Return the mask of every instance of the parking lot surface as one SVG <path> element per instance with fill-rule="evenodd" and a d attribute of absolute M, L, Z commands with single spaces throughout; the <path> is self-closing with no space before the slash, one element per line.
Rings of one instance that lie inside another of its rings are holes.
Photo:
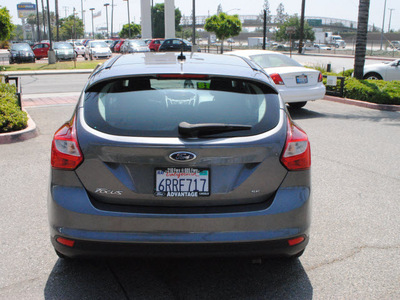
<path fill-rule="evenodd" d="M 74 104 L 40 106 L 27 108 L 39 128 L 40 136 L 24 142 L 0 146 L 0 179 L 2 190 L 0 197 L 0 254 L 2 258 L 0 265 L 0 299 L 285 299 L 400 299 L 400 224 L 399 220 L 400 208 L 398 204 L 400 192 L 400 113 L 373 110 L 320 100 L 309 104 L 299 111 L 291 111 L 293 118 L 309 134 L 312 150 L 313 214 L 310 244 L 301 258 L 292 262 L 275 259 L 267 260 L 260 264 L 253 264 L 250 259 L 173 259 L 117 259 L 78 261 L 70 262 L 58 259 L 50 245 L 47 221 L 46 199 L 50 161 L 50 144 L 54 131 L 71 116 Z"/>

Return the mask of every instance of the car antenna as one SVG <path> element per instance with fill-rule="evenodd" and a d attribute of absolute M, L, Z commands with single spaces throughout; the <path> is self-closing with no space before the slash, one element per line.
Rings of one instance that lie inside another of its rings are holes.
<path fill-rule="evenodd" d="M 182 34 L 181 47 L 181 52 L 179 56 L 177 58 L 180 63 L 182 63 L 186 60 L 186 56 L 183 53 L 183 32 L 182 30 Z"/>

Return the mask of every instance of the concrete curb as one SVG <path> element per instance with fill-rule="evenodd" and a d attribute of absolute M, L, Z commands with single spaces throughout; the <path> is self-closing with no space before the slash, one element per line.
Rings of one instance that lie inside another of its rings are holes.
<path fill-rule="evenodd" d="M 8 144 L 12 143 L 21 142 L 35 137 L 39 135 L 39 133 L 37 127 L 35 123 L 31 118 L 29 114 L 28 115 L 28 125 L 25 129 L 18 131 L 6 133 L 0 133 L 0 144 Z"/>
<path fill-rule="evenodd" d="M 5 72 L 1 73 L 1 75 L 6 76 L 24 76 L 45 75 L 54 75 L 75 74 L 91 74 L 93 71 L 93 69 L 73 69 L 71 70 L 46 70 L 26 71 L 13 71 Z"/>
<path fill-rule="evenodd" d="M 368 108 L 373 109 L 387 111 L 400 111 L 400 105 L 391 105 L 379 104 L 362 101 L 351 99 L 329 96 L 325 95 L 324 99 L 322 100 L 326 100 L 339 103 L 352 105 L 360 107 Z"/>

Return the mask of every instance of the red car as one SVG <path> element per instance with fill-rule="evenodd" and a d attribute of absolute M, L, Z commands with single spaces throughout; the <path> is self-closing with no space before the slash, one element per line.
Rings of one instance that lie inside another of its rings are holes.
<path fill-rule="evenodd" d="M 164 40 L 165 39 L 153 39 L 153 41 L 152 39 L 148 45 L 149 49 L 152 51 L 158 51 L 160 47 Z"/>
<path fill-rule="evenodd" d="M 48 51 L 50 47 L 50 44 L 45 42 L 44 43 L 40 42 L 42 43 L 36 43 L 33 47 L 32 49 L 34 53 L 37 60 L 41 59 L 42 58 L 48 57 Z"/>
<path fill-rule="evenodd" d="M 120 49 L 123 44 L 124 44 L 125 40 L 120 40 L 114 47 L 114 51 L 116 52 L 120 52 Z"/>

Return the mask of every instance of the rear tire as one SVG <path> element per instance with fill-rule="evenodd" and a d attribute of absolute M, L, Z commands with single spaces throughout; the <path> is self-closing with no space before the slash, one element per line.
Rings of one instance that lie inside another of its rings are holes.
<path fill-rule="evenodd" d="M 382 76 L 377 73 L 366 73 L 368 74 L 364 75 L 363 79 L 374 80 L 381 80 L 383 79 Z"/>
<path fill-rule="evenodd" d="M 301 102 L 297 102 L 289 103 L 289 105 L 290 107 L 295 109 L 299 109 L 305 106 L 307 102 L 308 101 L 305 101 Z"/>

